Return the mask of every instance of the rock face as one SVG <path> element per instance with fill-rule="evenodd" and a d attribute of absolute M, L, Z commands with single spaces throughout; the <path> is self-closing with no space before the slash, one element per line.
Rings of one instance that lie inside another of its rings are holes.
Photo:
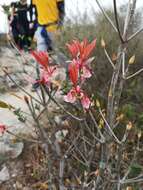
<path fill-rule="evenodd" d="M 6 165 L 3 165 L 1 170 L 0 173 L 0 185 L 3 181 L 4 182 L 10 179 L 10 175 L 8 169 Z"/>
<path fill-rule="evenodd" d="M 30 65 L 31 61 L 30 59 L 32 59 L 29 54 L 22 53 L 23 56 L 22 56 L 15 50 L 11 48 L 6 47 L 2 47 L 0 53 L 0 92 L 7 91 L 11 89 L 11 88 L 14 89 L 16 88 L 16 86 L 6 75 L 4 71 L 2 70 L 6 70 L 7 74 L 8 72 L 12 78 L 13 79 L 15 80 L 17 84 L 23 86 L 27 85 L 27 81 L 25 79 L 26 70 L 30 71 L 31 69 L 32 71 L 32 64 L 31 66 L 26 64 L 26 62 L 29 62 Z"/>
<path fill-rule="evenodd" d="M 34 59 L 29 54 L 25 53 L 19 56 L 15 50 L 7 47 L 2 47 L 0 51 L 0 101 L 3 101 L 13 106 L 17 112 L 23 110 L 24 116 L 29 114 L 29 110 L 23 98 L 25 94 L 21 89 L 17 88 L 18 85 L 28 92 L 28 93 L 38 99 L 38 93 L 32 92 L 31 89 L 31 84 L 28 82 L 32 79 L 36 80 L 36 63 Z M 24 149 L 24 143 L 13 136 L 9 134 L 5 133 L 0 139 L 0 184 L 9 180 L 14 176 L 15 177 L 19 175 L 20 169 L 19 165 L 17 168 L 17 161 L 19 157 L 22 153 Z M 26 120 L 25 122 L 21 122 L 18 113 L 14 115 L 13 110 L 3 109 L 0 108 L 0 123 L 5 124 L 8 128 L 9 131 L 16 135 L 25 137 L 30 136 L 30 137 L 35 135 L 35 130 L 33 121 L 30 116 L 30 122 Z M 65 68 L 58 63 L 58 67 L 53 75 L 52 80 L 58 83 L 58 84 L 65 80 L 66 76 Z M 49 109 L 53 117 L 54 110 L 58 109 L 55 104 L 51 103 Z M 56 95 L 57 100 L 60 101 L 62 97 L 60 90 Z M 16 83 L 13 83 L 3 70 L 3 69 L 7 69 L 5 70 Z M 15 185 L 16 187 L 8 188 L 8 190 L 18 189 L 17 186 L 21 186 L 17 182 Z M 57 115 L 56 121 L 61 122 Z M 9 165 L 13 169 L 9 171 Z M 26 187 L 22 187 L 21 189 L 26 189 Z M 15 165 L 14 160 L 17 160 Z M 16 143 L 15 141 L 16 138 Z M 1 190 L 1 185 L 0 188 Z"/>

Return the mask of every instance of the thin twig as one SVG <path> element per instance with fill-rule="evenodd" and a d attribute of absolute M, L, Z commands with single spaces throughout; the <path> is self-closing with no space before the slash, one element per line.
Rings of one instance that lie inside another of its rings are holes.
<path fill-rule="evenodd" d="M 125 77 L 126 80 L 130 79 L 141 73 L 143 70 L 143 68 L 139 70 L 133 74 L 127 77 Z"/>
<path fill-rule="evenodd" d="M 43 142 L 40 141 L 28 139 L 21 136 L 17 135 L 12 132 L 8 130 L 6 130 L 7 133 L 17 138 L 27 142 L 36 143 L 41 144 Z"/>
<path fill-rule="evenodd" d="M 115 66 L 110 57 L 105 47 L 104 50 L 104 51 L 107 58 L 113 68 L 114 70 L 115 68 Z"/>
<path fill-rule="evenodd" d="M 128 42 L 134 38 L 142 32 L 143 32 L 143 28 L 140 29 L 129 37 L 127 40 Z"/>
<path fill-rule="evenodd" d="M 73 118 L 79 121 L 81 121 L 86 120 L 84 118 L 80 118 L 76 116 L 75 116 L 70 112 L 65 109 L 61 104 L 56 101 L 54 97 L 51 96 L 51 95 L 45 87 L 45 90 L 51 100 L 60 108 L 66 113 Z"/>
<path fill-rule="evenodd" d="M 122 57 L 122 75 L 124 79 L 125 73 L 125 52 L 123 50 Z"/>
<path fill-rule="evenodd" d="M 93 115 L 91 111 L 89 111 L 89 115 L 90 115 L 92 120 L 93 120 L 94 123 L 96 128 L 97 128 L 97 130 L 101 137 L 102 141 L 103 144 L 105 142 L 105 138 L 102 133 Z"/>
<path fill-rule="evenodd" d="M 41 104 L 41 102 L 33 96 L 23 88 L 15 82 L 15 81 L 4 68 L 3 71 L 14 84 L 26 94 L 31 98 L 37 102 L 37 103 Z"/>
<path fill-rule="evenodd" d="M 120 28 L 118 17 L 117 9 L 116 0 L 113 0 L 114 12 L 116 24 L 116 27 L 118 31 L 119 37 L 122 43 L 124 43 L 124 41 L 121 33 Z"/>
<path fill-rule="evenodd" d="M 96 2 L 101 11 L 105 17 L 111 25 L 116 32 L 118 32 L 117 28 L 116 27 L 113 22 L 107 14 L 99 2 L 99 0 L 96 0 Z"/>
<path fill-rule="evenodd" d="M 99 112 L 101 115 L 103 119 L 111 134 L 114 138 L 118 144 L 121 144 L 121 141 L 118 139 L 113 131 L 105 118 L 100 108 L 99 107 Z"/>
<path fill-rule="evenodd" d="M 98 141 L 98 142 L 102 144 L 103 143 L 102 140 L 95 136 L 93 132 L 91 130 L 86 121 L 87 120 L 84 121 L 86 128 L 87 126 L 88 132 L 89 130 L 90 135 L 92 135 L 94 139 Z"/>
<path fill-rule="evenodd" d="M 122 182 L 122 184 L 135 183 L 143 182 L 143 175 L 141 175 L 135 178 L 128 179 L 120 182 Z"/>
<path fill-rule="evenodd" d="M 18 52 L 16 53 L 20 53 L 19 54 L 23 59 L 25 62 L 23 63 L 28 63 L 28 61 L 20 50 L 16 47 L 15 43 L 11 40 L 9 40 L 9 42 L 13 48 Z"/>

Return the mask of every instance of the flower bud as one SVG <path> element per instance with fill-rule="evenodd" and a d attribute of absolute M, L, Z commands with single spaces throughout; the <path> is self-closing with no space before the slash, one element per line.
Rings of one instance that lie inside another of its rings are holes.
<path fill-rule="evenodd" d="M 101 42 L 101 47 L 104 48 L 105 48 L 106 45 L 104 39 L 102 37 Z"/>
<path fill-rule="evenodd" d="M 131 130 L 133 126 L 131 122 L 129 122 L 126 126 L 126 128 L 129 132 Z"/>
<path fill-rule="evenodd" d="M 27 96 L 24 96 L 24 99 L 27 104 L 29 104 L 29 100 Z"/>
<path fill-rule="evenodd" d="M 130 64 L 134 64 L 135 60 L 135 55 L 133 55 L 129 60 L 128 64 L 129 63 Z"/>
<path fill-rule="evenodd" d="M 138 138 L 140 139 L 142 135 L 142 134 L 141 130 L 138 134 Z"/>
<path fill-rule="evenodd" d="M 99 109 L 100 107 L 100 103 L 98 99 L 96 99 L 96 105 Z"/>

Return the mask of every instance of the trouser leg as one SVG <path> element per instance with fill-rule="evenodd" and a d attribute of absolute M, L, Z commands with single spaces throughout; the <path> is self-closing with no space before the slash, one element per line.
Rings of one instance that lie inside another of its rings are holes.
<path fill-rule="evenodd" d="M 51 32 L 47 32 L 47 31 L 42 28 L 44 27 L 39 26 L 37 29 L 36 34 L 35 32 L 35 36 L 37 43 L 37 50 L 40 51 L 49 51 L 53 50 L 53 33 Z"/>

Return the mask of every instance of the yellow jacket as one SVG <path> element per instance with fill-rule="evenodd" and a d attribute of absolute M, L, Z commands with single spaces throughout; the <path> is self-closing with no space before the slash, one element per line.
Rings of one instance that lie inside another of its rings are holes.
<path fill-rule="evenodd" d="M 41 25 L 47 25 L 47 31 L 56 31 L 58 27 L 57 23 L 59 20 L 59 11 L 57 5 L 58 2 L 62 2 L 64 0 L 32 0 L 32 3 L 36 6 L 37 10 L 38 18 L 38 23 Z"/>

